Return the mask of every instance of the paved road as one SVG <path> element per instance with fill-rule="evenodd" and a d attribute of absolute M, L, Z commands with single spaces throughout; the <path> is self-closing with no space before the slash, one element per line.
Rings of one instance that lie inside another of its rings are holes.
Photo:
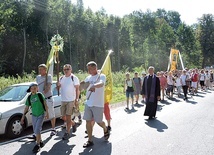
<path fill-rule="evenodd" d="M 25 129 L 23 134 L 21 135 L 24 137 L 31 137 L 33 133 L 33 131 L 32 127 L 32 126 Z M 5 143 L 9 143 L 8 142 L 10 139 L 5 136 L 7 135 L 0 135 L 0 145 Z M 46 130 L 50 130 L 51 126 L 51 125 L 50 121 L 45 122 L 43 123 L 43 127 L 44 133 Z M 56 126 L 60 126 L 59 127 L 63 124 L 63 121 L 59 118 L 57 119 L 56 120 Z"/>
<path fill-rule="evenodd" d="M 86 141 L 85 136 L 85 122 L 80 126 L 75 134 L 73 134 L 69 141 L 65 141 L 61 140 L 64 131 L 59 128 L 58 131 L 57 136 L 49 137 L 50 131 L 45 132 L 42 135 L 45 145 L 38 154 L 45 155 L 47 154 L 56 155 L 72 154 L 77 155 L 89 155 L 87 154 L 96 155 L 154 155 L 214 155 L 214 92 L 209 91 L 208 93 L 200 92 L 198 96 L 191 98 L 186 102 L 181 99 L 167 100 L 165 102 L 159 103 L 157 115 L 157 119 L 149 121 L 143 115 L 145 106 L 137 106 L 128 112 L 124 112 L 124 106 L 117 107 L 112 110 L 112 130 L 109 142 L 105 142 L 103 138 L 103 133 L 102 129 L 95 125 L 94 130 L 94 141 L 95 145 L 91 148 L 87 149 L 83 149 L 82 145 Z M 26 138 L 23 138 L 6 144 L 0 143 L 0 155 L 7 155 L 14 154 L 17 155 L 27 155 L 32 154 L 31 151 L 35 144 L 35 143 Z"/>

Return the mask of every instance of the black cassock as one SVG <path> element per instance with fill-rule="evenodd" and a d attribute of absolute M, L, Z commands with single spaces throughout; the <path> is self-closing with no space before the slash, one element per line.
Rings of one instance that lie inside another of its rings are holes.
<path fill-rule="evenodd" d="M 142 95 L 145 95 L 146 99 L 146 107 L 145 109 L 144 116 L 155 117 L 156 115 L 157 107 L 157 103 L 158 101 L 157 96 L 160 96 L 160 82 L 159 78 L 153 75 L 154 76 L 149 76 L 151 75 L 147 76 L 144 80 L 142 88 Z M 156 84 L 154 86 L 155 91 L 154 98 L 154 102 L 149 101 L 152 85 L 153 80 L 154 82 L 153 78 L 156 78 Z M 145 84 L 147 81 L 147 92 L 146 89 L 146 84 Z"/>

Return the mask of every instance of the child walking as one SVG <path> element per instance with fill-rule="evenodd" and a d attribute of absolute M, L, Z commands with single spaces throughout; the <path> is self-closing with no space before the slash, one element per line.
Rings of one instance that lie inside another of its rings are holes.
<path fill-rule="evenodd" d="M 24 124 L 25 119 L 25 115 L 26 115 L 30 106 L 32 109 L 32 123 L 34 132 L 36 135 L 36 144 L 32 151 L 34 152 L 32 153 L 36 153 L 40 151 L 40 147 L 41 149 L 44 145 L 44 144 L 41 139 L 41 132 L 44 118 L 48 119 L 49 118 L 48 109 L 44 96 L 40 93 L 38 93 L 38 84 L 36 83 L 32 83 L 27 91 L 32 93 L 29 95 L 25 104 L 26 105 L 24 111 L 23 115 L 21 119 L 21 124 Z"/>

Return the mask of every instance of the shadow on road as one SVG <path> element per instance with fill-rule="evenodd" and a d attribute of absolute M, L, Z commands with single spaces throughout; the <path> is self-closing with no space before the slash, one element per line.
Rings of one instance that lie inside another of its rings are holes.
<path fill-rule="evenodd" d="M 32 154 L 32 150 L 36 143 L 35 142 L 35 141 L 30 140 L 32 141 L 27 141 L 23 144 L 21 146 L 18 151 L 13 154 L 15 155 L 19 155 L 28 154 Z M 22 140 L 21 140 L 19 141 L 24 141 Z"/>
<path fill-rule="evenodd" d="M 137 103 L 139 104 L 134 104 L 135 107 L 140 108 L 144 106 L 145 105 L 141 104 Z"/>
<path fill-rule="evenodd" d="M 157 111 L 161 111 L 165 105 L 157 105 Z"/>
<path fill-rule="evenodd" d="M 137 112 L 137 111 L 133 106 L 132 109 L 125 109 L 125 112 L 127 112 L 127 114 L 131 114 L 132 113 Z"/>
<path fill-rule="evenodd" d="M 22 144 L 20 148 L 14 155 L 17 155 L 30 154 L 32 153 L 32 150 L 36 143 L 35 140 L 31 139 L 29 141 L 27 137 L 26 139 L 22 139 L 18 141 L 20 142 L 24 142 L 26 143 Z M 44 146 L 52 137 L 51 136 L 47 138 L 44 140 L 43 138 Z"/>
<path fill-rule="evenodd" d="M 94 145 L 92 146 L 93 147 L 85 148 L 83 152 L 79 153 L 79 155 L 91 155 L 89 154 L 94 155 L 111 155 L 112 153 L 112 143 L 108 142 L 109 141 L 104 141 L 103 138 L 99 138 L 93 137 L 93 139 Z"/>
<path fill-rule="evenodd" d="M 176 98 L 172 98 L 169 100 L 176 102 L 181 102 L 181 100 L 179 100 Z"/>
<path fill-rule="evenodd" d="M 166 100 L 160 100 L 162 101 L 158 101 L 162 104 L 170 105 L 171 103 Z"/>
<path fill-rule="evenodd" d="M 60 141 L 59 141 L 53 145 L 51 149 L 47 152 L 48 151 L 43 151 L 39 154 L 43 155 L 52 154 L 52 155 L 54 154 L 63 155 L 67 155 L 65 154 L 69 155 L 72 154 L 72 151 L 75 146 L 76 145 L 68 145 L 69 141 L 70 140 L 62 140 Z"/>
<path fill-rule="evenodd" d="M 195 104 L 199 103 L 198 102 L 190 100 L 186 100 L 187 103 Z"/>
<path fill-rule="evenodd" d="M 150 119 L 152 120 L 147 120 L 147 122 L 145 122 L 145 124 L 152 128 L 158 129 L 156 130 L 159 132 L 164 132 L 165 129 L 168 129 L 168 126 L 160 121 L 156 119 Z"/>

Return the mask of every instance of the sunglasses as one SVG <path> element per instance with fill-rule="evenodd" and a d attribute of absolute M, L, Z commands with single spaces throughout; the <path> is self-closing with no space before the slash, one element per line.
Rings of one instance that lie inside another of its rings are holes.
<path fill-rule="evenodd" d="M 65 71 L 71 70 L 67 68 L 68 69 L 62 69 Z"/>

